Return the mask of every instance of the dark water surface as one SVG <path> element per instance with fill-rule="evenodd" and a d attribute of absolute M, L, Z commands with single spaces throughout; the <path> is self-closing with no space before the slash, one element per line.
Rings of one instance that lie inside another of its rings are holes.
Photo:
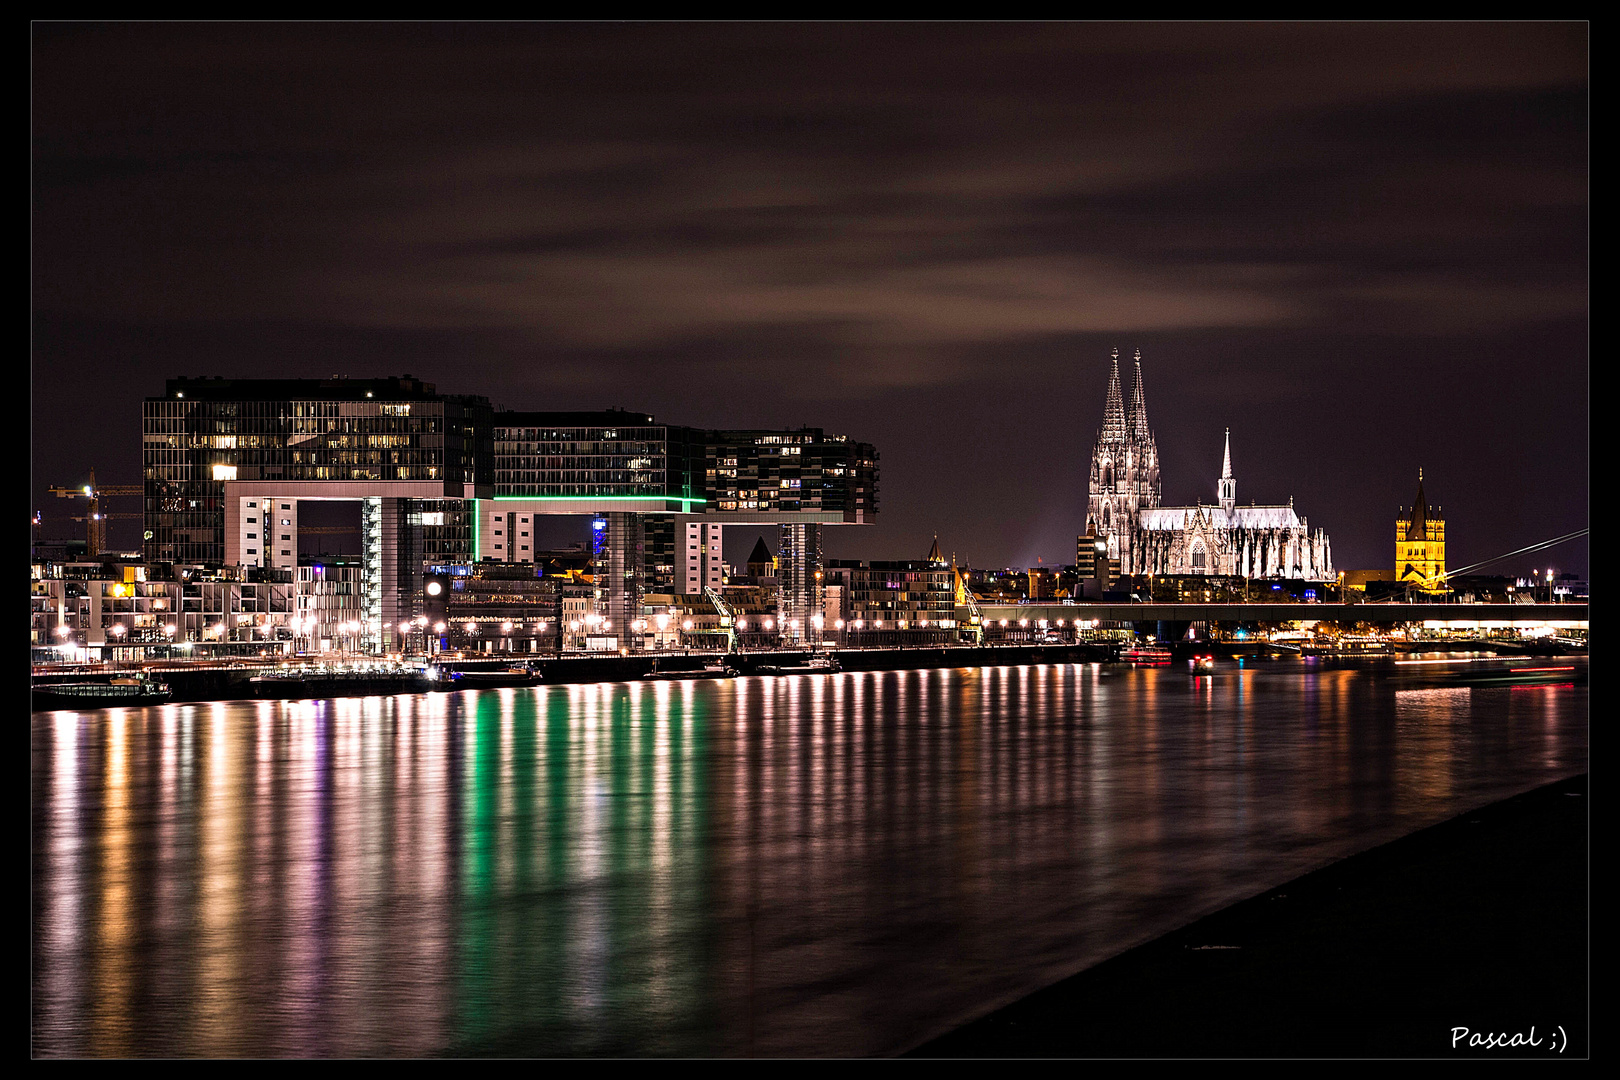
<path fill-rule="evenodd" d="M 239 702 L 32 716 L 32 1030 L 35 1055 L 868 1055 L 899 1051 L 994 1006 L 1328 861 L 1587 767 L 1586 687 L 1459 688 L 1406 683 L 1372 668 L 1323 670 L 1291 660 L 1193 678 L 1185 669 L 1073 665 L 577 686 L 293 703 Z"/>

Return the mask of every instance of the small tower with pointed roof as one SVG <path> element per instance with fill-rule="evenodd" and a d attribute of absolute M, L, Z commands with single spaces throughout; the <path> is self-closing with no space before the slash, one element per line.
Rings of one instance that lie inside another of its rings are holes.
<path fill-rule="evenodd" d="M 771 553 L 763 538 L 759 537 L 746 563 L 748 577 L 759 583 L 774 581 L 777 575 L 776 559 Z"/>
<path fill-rule="evenodd" d="M 1230 517 L 1233 513 L 1235 508 L 1235 480 L 1232 470 L 1230 448 L 1230 429 L 1227 427 L 1225 435 L 1225 446 L 1222 471 L 1218 486 L 1218 500 L 1225 513 Z"/>
<path fill-rule="evenodd" d="M 1424 494 L 1423 475 L 1420 467 L 1417 496 L 1409 513 L 1404 507 L 1398 513 L 1396 525 L 1396 577 L 1399 582 L 1415 582 L 1419 588 L 1435 591 L 1445 588 L 1445 538 L 1444 521 L 1439 515 L 1440 507 L 1429 508 Z"/>

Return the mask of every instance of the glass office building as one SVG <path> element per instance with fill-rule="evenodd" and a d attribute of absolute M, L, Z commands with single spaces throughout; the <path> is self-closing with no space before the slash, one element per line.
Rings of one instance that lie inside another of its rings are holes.
<path fill-rule="evenodd" d="M 406 376 L 382 379 L 280 380 L 175 379 L 167 381 L 164 396 L 145 400 L 143 411 L 143 461 L 145 496 L 145 556 L 148 561 L 296 565 L 296 519 L 289 512 L 285 529 L 278 522 L 279 507 L 254 506 L 253 521 L 237 520 L 239 507 L 226 505 L 226 484 L 235 484 L 258 505 L 278 495 L 346 499 L 385 494 L 459 500 L 493 493 L 491 407 L 481 398 L 437 394 L 433 386 Z M 250 525 L 238 538 L 227 535 L 235 524 Z"/>

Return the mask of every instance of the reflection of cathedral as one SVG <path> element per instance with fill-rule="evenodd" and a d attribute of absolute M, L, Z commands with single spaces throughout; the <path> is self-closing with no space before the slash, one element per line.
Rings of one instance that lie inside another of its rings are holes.
<path fill-rule="evenodd" d="M 1320 528 L 1313 535 L 1292 505 L 1237 506 L 1228 431 L 1222 474 L 1217 486 L 1217 505 L 1160 507 L 1160 475 L 1156 445 L 1147 422 L 1140 352 L 1136 353 L 1133 388 L 1128 412 L 1121 391 L 1117 349 L 1113 355 L 1104 414 L 1090 471 L 1087 531 L 1106 539 L 1109 554 L 1123 574 L 1187 575 L 1198 574 L 1326 580 L 1333 577 L 1329 539 Z"/>

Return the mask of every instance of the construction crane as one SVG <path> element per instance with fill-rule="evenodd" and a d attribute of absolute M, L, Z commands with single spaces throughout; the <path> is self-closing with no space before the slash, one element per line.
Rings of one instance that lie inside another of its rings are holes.
<path fill-rule="evenodd" d="M 59 497 L 88 499 L 86 514 L 82 517 L 75 516 L 74 520 L 86 521 L 87 554 L 92 557 L 99 555 L 105 547 L 105 522 L 110 518 L 142 518 L 142 513 L 103 514 L 99 504 L 102 498 L 117 496 L 140 496 L 144 494 L 144 487 L 140 484 L 99 486 L 96 482 L 94 468 L 89 471 L 89 484 L 76 488 L 52 487 L 49 491 Z"/>

